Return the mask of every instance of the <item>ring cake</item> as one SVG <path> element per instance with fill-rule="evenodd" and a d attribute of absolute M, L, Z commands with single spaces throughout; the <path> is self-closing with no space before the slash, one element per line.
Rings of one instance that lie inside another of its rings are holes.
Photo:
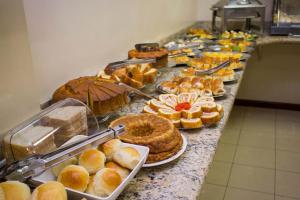
<path fill-rule="evenodd" d="M 122 117 L 114 121 L 110 125 L 110 127 L 114 127 L 120 124 L 125 125 L 125 132 L 120 137 L 121 140 L 125 142 L 149 147 L 150 151 L 147 161 L 147 163 L 151 163 L 167 159 L 177 153 L 180 149 L 182 145 L 182 139 L 180 134 L 178 130 L 174 126 L 171 121 L 159 116 L 151 114 L 139 114 L 137 115 L 130 115 Z"/>

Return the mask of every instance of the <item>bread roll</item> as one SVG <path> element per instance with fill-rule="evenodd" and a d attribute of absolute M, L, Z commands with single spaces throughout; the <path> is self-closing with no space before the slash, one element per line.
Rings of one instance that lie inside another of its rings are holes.
<path fill-rule="evenodd" d="M 104 168 L 105 163 L 106 159 L 105 154 L 100 151 L 96 149 L 92 148 L 84 151 L 83 152 L 79 157 L 79 165 L 83 166 L 89 173 L 90 174 L 94 174 L 101 169 Z"/>
<path fill-rule="evenodd" d="M 55 181 L 50 181 L 48 182 L 43 184 L 39 186 L 33 191 L 32 195 L 31 200 L 67 200 L 67 193 L 63 184 L 60 183 Z"/>
<path fill-rule="evenodd" d="M 94 176 L 90 176 L 89 179 L 89 183 L 87 188 L 85 192 L 89 194 L 96 195 L 96 193 L 95 193 L 93 184 Z"/>
<path fill-rule="evenodd" d="M 73 158 L 70 158 L 70 159 L 63 162 L 53 167 L 52 170 L 53 174 L 57 177 L 59 174 L 66 166 L 73 165 L 77 164 L 77 160 L 74 156 Z"/>
<path fill-rule="evenodd" d="M 113 139 L 107 142 L 102 145 L 102 149 L 108 161 L 112 160 L 113 155 L 118 149 L 122 147 L 123 143 L 122 144 L 121 140 L 117 139 Z"/>
<path fill-rule="evenodd" d="M 7 200 L 29 200 L 31 195 L 30 188 L 25 184 L 18 181 L 8 181 L 0 183 L 1 193 L 2 193 L 1 196 L 5 198 L 2 199 Z"/>
<path fill-rule="evenodd" d="M 70 165 L 66 167 L 59 173 L 59 175 L 57 181 L 61 183 L 66 187 L 83 192 L 85 191 L 89 182 L 89 174 L 87 170 L 84 167 L 75 165 Z"/>
<path fill-rule="evenodd" d="M 5 193 L 3 189 L 2 188 L 1 186 L 0 189 L 0 200 L 5 200 Z"/>
<path fill-rule="evenodd" d="M 106 167 L 112 169 L 116 170 L 121 177 L 123 181 L 129 174 L 131 172 L 127 169 L 122 167 L 116 163 L 114 162 L 108 162 L 107 164 L 106 162 Z"/>
<path fill-rule="evenodd" d="M 121 147 L 117 152 L 113 154 L 113 160 L 119 164 L 123 167 L 127 168 L 132 170 L 137 165 L 140 160 L 140 155 L 138 151 L 134 148 L 130 147 Z"/>
<path fill-rule="evenodd" d="M 97 172 L 96 175 L 95 175 L 92 183 L 93 191 L 97 196 L 104 197 L 108 196 L 120 185 L 122 181 L 121 177 L 115 170 L 107 168 L 104 168 Z"/>

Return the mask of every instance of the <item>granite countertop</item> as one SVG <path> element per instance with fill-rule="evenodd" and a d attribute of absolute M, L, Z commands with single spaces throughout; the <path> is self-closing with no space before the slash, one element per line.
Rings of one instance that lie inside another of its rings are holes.
<path fill-rule="evenodd" d="M 224 107 L 224 116 L 217 126 L 190 131 L 181 131 L 186 137 L 188 141 L 188 146 L 186 152 L 176 160 L 167 164 L 158 167 L 148 168 L 144 168 L 139 172 L 134 180 L 132 180 L 125 190 L 121 194 L 118 199 L 155 199 L 159 200 L 168 199 L 184 199 L 188 200 L 193 199 L 197 199 L 200 193 L 202 184 L 203 184 L 210 165 L 212 161 L 223 129 L 228 119 L 245 70 L 237 72 L 240 77 L 236 83 L 225 85 L 228 93 L 225 99 L 215 100 Z M 294 38 L 282 36 L 270 36 L 266 34 L 257 39 L 257 45 L 262 45 L 274 43 L 296 43 L 300 42 L 300 38 Z M 145 100 L 137 100 L 124 112 L 129 113 L 137 113 L 141 111 Z M 178 72 L 177 68 L 175 68 L 162 74 L 161 80 L 165 80 L 171 78 Z M 196 25 L 208 29 L 210 22 L 203 22 Z"/>
<path fill-rule="evenodd" d="M 176 160 L 167 164 L 158 167 L 148 168 L 143 168 L 138 174 L 135 179 L 131 181 L 127 188 L 122 193 L 118 199 L 196 199 L 199 194 L 210 164 L 212 161 L 214 155 L 223 129 L 230 114 L 244 71 L 237 72 L 240 77 L 237 82 L 224 86 L 228 92 L 227 97 L 216 101 L 224 106 L 224 116 L 217 126 L 208 128 L 198 129 L 190 131 L 181 131 L 186 137 L 188 141 L 188 146 L 186 152 Z M 142 99 L 136 100 L 123 112 L 130 113 L 137 113 L 141 112 L 144 105 L 145 100 Z M 162 77 L 161 80 L 166 80 L 178 73 L 180 69 L 179 68 L 175 68 L 167 73 L 162 73 Z"/>

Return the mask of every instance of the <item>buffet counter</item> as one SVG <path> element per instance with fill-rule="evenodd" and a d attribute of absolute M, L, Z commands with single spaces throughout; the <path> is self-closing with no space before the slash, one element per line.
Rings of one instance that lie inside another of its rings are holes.
<path fill-rule="evenodd" d="M 245 70 L 237 72 L 240 77 L 236 84 L 225 85 L 228 92 L 229 91 L 225 99 L 218 100 L 217 102 L 223 105 L 225 111 L 222 120 L 218 123 L 216 127 L 206 128 L 202 130 L 186 131 L 182 131 L 188 140 L 188 146 L 186 152 L 178 159 L 168 164 L 162 166 L 151 168 L 143 168 L 120 196 L 119 199 L 197 199 L 200 194 L 202 185 L 204 182 L 218 145 L 218 142 L 229 117 L 232 108 L 244 74 Z M 256 42 L 256 46 L 261 46 L 276 43 L 300 43 L 300 38 L 281 36 L 271 36 L 267 34 L 259 37 Z M 197 27 L 201 27 L 205 29 L 210 29 L 211 22 L 201 22 L 196 24 Z M 174 74 L 167 74 L 166 79 L 171 78 Z"/>
<path fill-rule="evenodd" d="M 186 152 L 178 159 L 170 163 L 158 167 L 150 168 L 143 168 L 120 196 L 119 199 L 196 199 L 200 193 L 201 187 L 204 182 L 209 166 L 213 159 L 220 137 L 228 119 L 244 73 L 244 70 L 236 73 L 241 77 L 237 82 L 225 86 L 228 93 L 225 99 L 221 99 L 216 102 L 220 103 L 223 106 L 225 111 L 222 120 L 214 127 L 207 128 L 190 131 L 181 131 L 186 137 L 188 141 L 188 146 Z M 128 112 L 134 112 L 140 110 L 138 105 L 141 103 L 136 103 L 131 106 L 133 110 Z M 170 73 L 165 73 L 166 75 L 165 79 L 171 78 L 174 74 Z"/>
<path fill-rule="evenodd" d="M 120 199 L 198 199 L 204 181 L 217 149 L 218 143 L 229 117 L 247 66 L 253 62 L 248 62 L 255 47 L 273 43 L 300 43 L 300 38 L 261 36 L 245 32 L 227 31 L 217 35 L 209 32 L 210 22 L 199 23 L 168 38 L 157 43 L 136 44 L 135 48 L 128 52 L 128 60 L 111 63 L 95 76 L 80 77 L 69 81 L 60 87 L 53 93 L 52 100 L 54 104 L 11 130 L 4 138 L 4 156 L 10 163 L 0 171 L 0 178 L 19 181 L 14 182 L 27 190 L 26 197 L 31 195 L 29 187 L 21 182 L 28 180 L 34 185 L 40 185 L 33 192 L 32 196 L 39 192 L 41 187 L 52 187 L 51 179 L 60 191 L 61 199 L 67 199 L 67 192 L 70 199 L 105 199 L 109 200 Z M 4 185 L 12 183 L 7 181 L 0 184 Z"/>

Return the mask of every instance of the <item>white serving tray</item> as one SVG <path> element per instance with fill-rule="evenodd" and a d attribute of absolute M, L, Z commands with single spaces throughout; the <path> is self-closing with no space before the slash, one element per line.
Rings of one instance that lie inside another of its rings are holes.
<path fill-rule="evenodd" d="M 106 197 L 99 197 L 89 194 L 82 192 L 77 191 L 72 189 L 66 188 L 68 195 L 68 199 L 77 200 L 82 200 L 80 199 L 85 198 L 88 200 L 115 200 L 125 188 L 128 184 L 134 177 L 141 168 L 146 161 L 149 152 L 149 148 L 144 146 L 136 145 L 126 143 L 122 143 L 126 146 L 133 147 L 139 152 L 141 156 L 141 160 L 140 161 L 137 165 L 115 190 L 110 196 Z M 32 178 L 33 182 L 38 184 L 42 184 L 49 181 L 56 181 L 56 177 L 52 173 L 51 169 L 49 169 L 42 174 L 36 177 Z"/>

